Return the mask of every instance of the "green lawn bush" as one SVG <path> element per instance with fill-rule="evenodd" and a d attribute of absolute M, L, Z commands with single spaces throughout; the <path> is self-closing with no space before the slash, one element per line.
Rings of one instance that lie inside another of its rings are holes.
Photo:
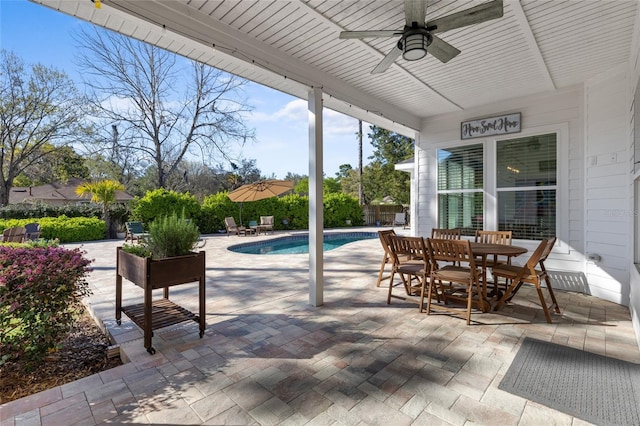
<path fill-rule="evenodd" d="M 275 222 L 286 229 L 308 229 L 309 225 L 309 200 L 307 196 L 302 196 L 298 194 L 290 194 L 279 199 L 283 207 L 283 211 L 281 217 Z M 283 224 L 283 220 L 287 223 Z"/>
<path fill-rule="evenodd" d="M 84 258 L 80 249 L 70 250 L 55 246 L 21 247 L 0 246 L 0 327 L 0 365 L 12 359 L 24 359 L 35 365 L 39 363 L 49 351 L 54 350 L 75 320 L 82 306 L 81 299 L 91 293 L 86 278 L 90 261 Z"/>
<path fill-rule="evenodd" d="M 324 200 L 324 226 L 330 228 L 352 226 L 360 226 L 364 224 L 364 216 L 362 207 L 360 206 L 357 198 L 343 193 L 330 193 L 325 195 Z"/>
<path fill-rule="evenodd" d="M 293 194 L 280 197 L 273 197 L 256 201 L 242 203 L 242 222 L 245 226 L 252 220 L 259 221 L 260 216 L 274 216 L 274 230 L 291 229 L 308 229 L 308 197 Z M 220 229 L 225 229 L 224 217 L 234 217 L 236 223 L 240 224 L 240 203 L 229 200 L 227 191 L 221 193 L 213 194 L 205 198 L 202 205 L 201 228 L 201 233 L 213 233 Z"/>
<path fill-rule="evenodd" d="M 208 196 L 204 198 L 201 208 L 200 231 L 204 234 L 216 233 L 218 230 L 225 229 L 224 218 L 233 216 L 239 224 L 239 204 L 231 201 L 228 196 L 228 192 L 220 192 Z"/>
<path fill-rule="evenodd" d="M 131 219 L 142 222 L 147 225 L 157 218 L 175 213 L 176 215 L 180 215 L 184 212 L 185 218 L 194 220 L 200 225 L 201 206 L 197 199 L 192 195 L 188 193 L 180 193 L 164 189 L 156 189 L 158 190 L 149 191 L 141 198 L 137 198 L 133 201 L 133 205 L 131 211 Z"/>
<path fill-rule="evenodd" d="M 69 218 L 65 216 L 54 217 L 48 217 L 33 219 L 20 219 L 0 220 L 0 229 L 4 229 L 17 226 L 23 226 L 28 223 L 35 222 L 40 223 L 41 233 L 41 238 L 48 240 L 58 239 L 60 243 L 65 243 L 106 239 L 106 225 L 104 221 L 93 217 L 79 217 Z"/>

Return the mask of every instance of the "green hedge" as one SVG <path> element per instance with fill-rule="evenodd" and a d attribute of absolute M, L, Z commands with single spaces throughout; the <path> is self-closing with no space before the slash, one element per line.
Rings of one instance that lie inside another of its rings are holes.
<path fill-rule="evenodd" d="M 309 203 L 308 197 L 294 194 L 251 202 L 237 203 L 230 200 L 227 191 L 207 196 L 201 206 L 193 195 L 160 189 L 148 192 L 144 197 L 135 200 L 131 215 L 132 220 L 138 220 L 148 225 L 156 218 L 174 213 L 180 214 L 184 211 L 186 217 L 194 220 L 202 234 L 211 234 L 224 229 L 224 218 L 231 216 L 240 224 L 240 208 L 242 208 L 242 223 L 246 225 L 252 220 L 259 221 L 260 216 L 274 216 L 274 230 L 291 229 L 308 229 Z M 58 238 L 62 243 L 105 239 L 106 235 L 106 225 L 91 213 L 84 217 L 70 218 L 64 215 L 57 217 L 42 217 L 28 216 L 30 219 L 0 219 L 0 229 L 36 222 L 40 223 L 43 238 L 48 239 Z M 324 196 L 324 226 L 328 228 L 358 226 L 365 224 L 363 210 L 356 198 L 342 193 L 331 193 Z M 121 220 L 127 219 L 128 211 L 120 211 Z"/>
<path fill-rule="evenodd" d="M 274 216 L 274 229 L 308 229 L 309 205 L 309 197 L 294 194 L 281 197 L 274 197 L 258 201 L 242 203 L 242 223 L 246 225 L 252 220 L 259 221 L 260 216 Z M 364 216 L 362 208 L 355 197 L 339 193 L 333 193 L 325 195 L 324 204 L 324 226 L 332 228 L 338 227 L 357 226 L 364 224 Z M 228 197 L 228 193 L 224 192 L 207 196 L 203 202 L 201 211 L 200 228 L 202 233 L 214 233 L 221 229 L 225 229 L 224 218 L 230 216 L 234 217 L 236 223 L 240 224 L 240 203 L 232 202 Z M 351 220 L 351 225 L 347 224 L 347 220 Z"/>
<path fill-rule="evenodd" d="M 41 238 L 49 240 L 53 239 L 57 239 L 62 243 L 99 240 L 106 238 L 106 225 L 104 221 L 96 218 L 88 217 L 79 217 L 69 218 L 65 216 L 60 216 L 56 218 L 47 217 L 34 219 L 20 219 L 0 220 L 0 229 L 4 229 L 17 226 L 23 226 L 29 223 L 36 222 L 40 224 L 41 232 Z"/>
<path fill-rule="evenodd" d="M 140 221 L 146 224 L 150 224 L 154 219 L 172 214 L 181 215 L 184 213 L 185 218 L 199 221 L 201 208 L 200 204 L 194 196 L 188 193 L 180 193 L 164 189 L 156 189 L 158 190 L 149 191 L 141 198 L 137 198 L 133 201 L 132 214 L 131 213 L 132 220 Z"/>

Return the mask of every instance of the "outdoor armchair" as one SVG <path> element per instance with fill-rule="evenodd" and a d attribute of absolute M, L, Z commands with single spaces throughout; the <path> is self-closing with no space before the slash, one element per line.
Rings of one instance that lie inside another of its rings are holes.
<path fill-rule="evenodd" d="M 32 222 L 34 223 L 25 224 L 25 235 L 24 239 L 27 240 L 37 240 L 39 239 L 41 235 L 41 231 L 39 223 Z"/>
<path fill-rule="evenodd" d="M 384 272 L 387 265 L 393 266 L 393 259 L 389 247 L 388 236 L 397 235 L 393 229 L 383 230 L 378 231 L 379 238 L 384 251 L 377 281 L 376 286 L 380 288 L 381 281 L 384 279 L 391 278 L 392 275 L 384 276 Z"/>
<path fill-rule="evenodd" d="M 505 302 L 511 300 L 524 283 L 535 286 L 547 323 L 553 323 L 548 308 L 554 308 L 555 312 L 559 314 L 560 310 L 555 297 L 547 270 L 544 265 L 544 261 L 551 251 L 556 241 L 556 236 L 548 240 L 542 240 L 535 251 L 524 266 L 506 265 L 497 265 L 491 270 L 495 281 L 499 278 L 503 278 L 510 282 L 505 292 L 496 305 L 494 310 L 498 310 L 503 306 Z M 550 306 L 547 305 L 542 290 L 542 284 L 544 282 L 552 302 Z M 535 268 L 539 265 L 539 269 Z"/>
<path fill-rule="evenodd" d="M 431 313 L 432 297 L 437 296 L 443 299 L 444 305 L 439 305 L 439 309 L 452 313 L 458 313 L 454 307 L 446 306 L 450 301 L 462 303 L 466 303 L 466 321 L 469 326 L 471 319 L 471 311 L 474 304 L 480 311 L 484 309 L 479 273 L 475 263 L 469 240 L 435 239 L 429 238 L 427 242 L 427 248 L 431 264 L 431 270 L 427 295 L 427 315 Z M 448 264 L 450 262 L 456 264 Z"/>
<path fill-rule="evenodd" d="M 126 229 L 125 240 L 126 243 L 130 239 L 132 243 L 134 241 L 141 242 L 144 238 L 148 237 L 148 233 L 145 232 L 142 222 L 133 221 L 131 222 L 126 222 L 125 225 Z"/>
<path fill-rule="evenodd" d="M 8 228 L 3 231 L 2 242 L 24 242 L 26 232 L 24 227 L 11 227 L 13 228 Z"/>
<path fill-rule="evenodd" d="M 461 240 L 461 229 L 457 228 L 450 229 L 444 228 L 433 228 L 431 234 L 431 238 L 438 239 L 444 239 Z"/>
<path fill-rule="evenodd" d="M 400 213 L 395 213 L 395 215 L 393 223 L 393 227 L 398 226 L 402 226 L 403 228 L 407 225 L 406 220 L 406 216 L 404 212 L 398 212 Z"/>
<path fill-rule="evenodd" d="M 275 230 L 274 229 L 274 216 L 260 216 L 260 223 L 258 226 L 258 232 L 271 231 Z"/>
<path fill-rule="evenodd" d="M 232 217 L 225 217 L 225 227 L 227 231 L 228 236 L 233 233 L 236 235 L 246 235 L 246 227 L 237 225 L 234 218 Z"/>
<path fill-rule="evenodd" d="M 512 246 L 512 231 L 495 231 L 475 230 L 475 243 L 494 244 L 505 245 Z M 501 258 L 497 255 L 494 254 L 491 259 L 486 259 L 485 262 L 484 267 L 493 267 L 500 264 L 511 264 L 511 256 L 504 256 Z M 482 256 L 476 256 L 476 262 L 482 262 Z M 495 291 L 498 291 L 497 283 L 495 283 Z"/>
<path fill-rule="evenodd" d="M 388 292 L 387 303 L 390 304 L 392 297 L 410 301 L 412 297 L 420 297 L 420 311 L 422 311 L 422 302 L 430 270 L 424 239 L 421 237 L 409 237 L 393 235 L 388 235 L 386 238 L 393 263 Z M 393 294 L 394 282 L 394 278 L 395 274 L 399 274 L 406 293 L 409 298 Z M 419 299 L 414 299 L 417 303 Z"/>

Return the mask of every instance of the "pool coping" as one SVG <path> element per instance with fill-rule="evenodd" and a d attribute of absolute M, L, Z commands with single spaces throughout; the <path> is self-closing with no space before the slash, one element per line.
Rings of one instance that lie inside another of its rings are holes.
<path fill-rule="evenodd" d="M 309 236 L 308 232 L 301 233 L 277 237 L 259 241 L 245 242 L 228 246 L 226 250 L 239 254 L 260 255 L 265 255 L 270 253 L 247 253 L 236 251 L 235 249 L 248 247 L 255 248 L 267 247 L 267 246 L 272 245 L 276 242 L 287 240 L 287 241 L 308 240 Z M 378 234 L 376 232 L 366 231 L 347 231 L 349 232 L 332 231 L 323 233 L 323 242 L 334 237 L 365 236 L 368 238 L 361 238 L 364 239 L 373 239 L 378 238 Z M 277 254 L 287 255 L 294 254 L 309 254 L 307 253 L 274 253 Z"/>

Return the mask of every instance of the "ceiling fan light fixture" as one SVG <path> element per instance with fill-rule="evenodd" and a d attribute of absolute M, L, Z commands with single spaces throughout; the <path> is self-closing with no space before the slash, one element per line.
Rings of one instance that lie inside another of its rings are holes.
<path fill-rule="evenodd" d="M 429 34 L 416 33 L 407 35 L 404 39 L 403 48 L 403 58 L 408 61 L 414 61 L 419 60 L 426 56 L 427 52 L 427 48 L 430 43 L 428 38 Z"/>

